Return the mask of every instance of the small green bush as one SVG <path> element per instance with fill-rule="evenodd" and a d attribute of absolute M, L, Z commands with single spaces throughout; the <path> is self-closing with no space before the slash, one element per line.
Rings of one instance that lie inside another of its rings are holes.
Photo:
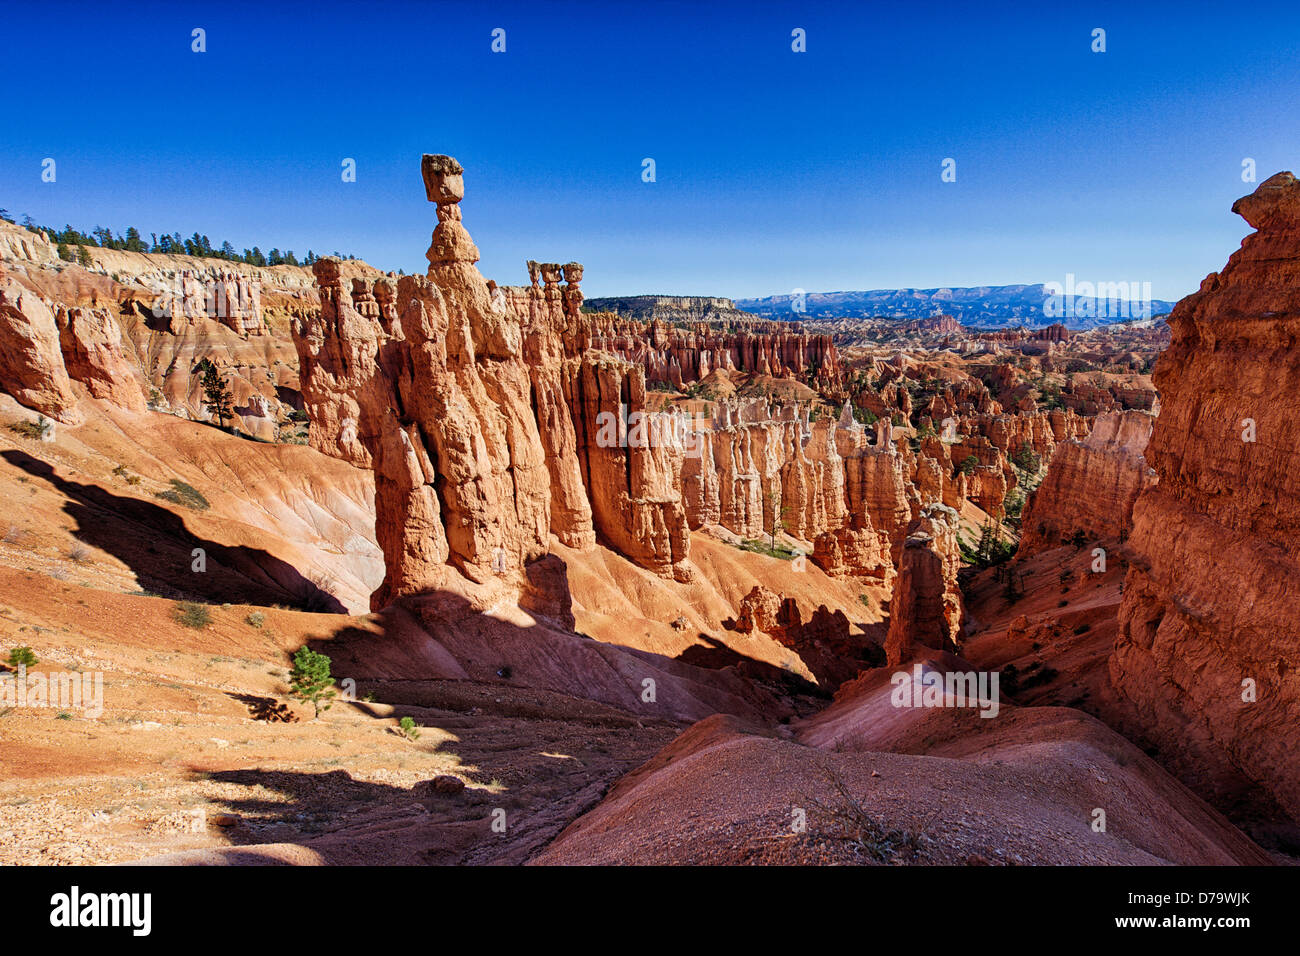
<path fill-rule="evenodd" d="M 1041 467 L 1041 459 L 1028 444 L 1024 444 L 1010 458 L 1011 464 L 1024 471 L 1035 475 Z"/>
<path fill-rule="evenodd" d="M 155 493 L 155 497 L 198 511 L 203 511 L 209 509 L 210 505 L 206 498 L 196 489 L 187 483 L 178 479 L 172 479 L 170 489 Z"/>
<path fill-rule="evenodd" d="M 35 421 L 22 421 L 9 424 L 9 430 L 35 440 L 43 440 L 53 428 L 53 422 L 42 415 Z"/>
<path fill-rule="evenodd" d="M 411 740 L 415 740 L 419 738 L 420 734 L 420 730 L 416 725 L 414 720 L 409 716 L 403 716 L 398 723 L 402 734 Z"/>
<path fill-rule="evenodd" d="M 39 662 L 31 647 L 21 646 L 12 649 L 9 654 L 8 659 L 9 666 L 16 669 L 21 666 L 29 668 L 34 666 Z"/>
<path fill-rule="evenodd" d="M 199 603 L 184 601 L 176 602 L 174 609 L 175 620 L 183 626 L 198 630 L 204 629 L 211 624 L 211 614 L 207 606 Z"/>
<path fill-rule="evenodd" d="M 249 612 L 244 621 L 250 626 L 257 629 L 261 629 L 264 625 L 265 621 L 265 614 L 259 611 Z"/>
<path fill-rule="evenodd" d="M 293 666 L 289 680 L 291 690 L 294 696 L 306 702 L 313 703 L 315 710 L 315 716 L 319 717 L 322 710 L 327 710 L 333 705 L 328 701 L 336 695 L 332 688 L 333 680 L 330 673 L 331 659 L 326 655 L 315 652 L 303 645 L 293 656 Z"/>

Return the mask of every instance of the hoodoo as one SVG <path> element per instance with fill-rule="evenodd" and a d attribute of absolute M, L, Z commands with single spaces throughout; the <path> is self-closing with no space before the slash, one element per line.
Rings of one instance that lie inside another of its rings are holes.
<path fill-rule="evenodd" d="M 649 440 L 632 442 L 608 424 L 650 419 L 647 371 L 667 363 L 695 375 L 709 364 L 837 378 L 840 367 L 830 340 L 767 327 L 717 336 L 703 331 L 681 344 L 677 329 L 640 325 L 641 343 L 608 316 L 582 312 L 581 263 L 528 262 L 530 287 L 500 287 L 479 274 L 477 248 L 462 224 L 463 168 L 450 156 L 426 155 L 421 166 L 427 195 L 438 206 L 426 277 L 357 277 L 346 283 L 340 261 L 325 257 L 314 266 L 322 307 L 293 326 L 313 447 L 376 472 L 376 533 L 385 554 L 387 577 L 372 599 L 375 606 L 430 588 L 446 564 L 480 584 L 493 579 L 524 581 L 526 566 L 547 553 L 551 534 L 568 547 L 590 549 L 598 539 L 640 566 L 681 582 L 691 581 L 690 531 L 715 524 L 748 539 L 770 534 L 777 523 L 810 546 L 812 559 L 832 574 L 891 580 L 910 523 L 923 502 L 907 497 L 908 461 L 885 428 L 872 444 L 861 424 L 823 419 L 813 424 L 797 403 L 776 407 L 761 399 L 716 401 L 711 419 L 682 428 L 651 429 Z"/>

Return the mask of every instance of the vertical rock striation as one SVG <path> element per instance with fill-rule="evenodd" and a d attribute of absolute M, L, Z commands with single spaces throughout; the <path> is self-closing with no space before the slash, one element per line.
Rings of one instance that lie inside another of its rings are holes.
<path fill-rule="evenodd" d="M 1147 464 L 1144 454 L 1155 419 L 1144 411 L 1105 412 L 1095 418 L 1091 434 L 1082 441 L 1069 440 L 1056 445 L 1046 476 L 1026 502 L 1022 523 L 1023 533 L 1019 553 L 1027 555 L 1068 542 L 1077 533 L 1096 544 L 1124 542 L 1131 532 L 1134 505 L 1142 491 L 1156 482 L 1156 473 Z"/>
<path fill-rule="evenodd" d="M 1300 183 L 1289 173 L 1279 173 L 1232 207 L 1257 231 L 1245 238 L 1221 273 L 1207 276 L 1198 292 L 1180 301 L 1169 318 L 1173 339 L 1154 370 L 1162 408 L 1145 455 L 1160 477 L 1135 503 L 1131 539 L 1132 563 L 1125 583 L 1117 643 L 1108 668 L 1115 690 L 1131 705 L 1139 734 L 1159 748 L 1160 756 L 1198 792 L 1225 807 L 1259 787 L 1294 821 L 1300 821 L 1300 672 L 1296 595 L 1300 593 L 1300 475 L 1294 464 L 1300 438 Z"/>
<path fill-rule="evenodd" d="M 891 666 L 910 659 L 916 645 L 954 652 L 958 649 L 962 627 L 963 608 L 958 578 L 961 560 L 957 539 L 957 517 L 944 505 L 933 505 L 926 508 L 908 527 L 896 583 L 890 604 L 890 622 L 885 644 L 886 659 Z"/>

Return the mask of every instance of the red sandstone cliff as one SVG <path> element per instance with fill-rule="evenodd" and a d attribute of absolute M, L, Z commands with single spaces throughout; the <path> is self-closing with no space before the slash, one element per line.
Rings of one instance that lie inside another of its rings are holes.
<path fill-rule="evenodd" d="M 1143 456 L 1155 419 L 1144 411 L 1107 412 L 1095 418 L 1092 431 L 1085 440 L 1060 442 L 1055 448 L 1046 476 L 1028 499 L 1024 509 L 1020 553 L 1026 555 L 1065 543 L 1081 532 L 1090 545 L 1123 542 L 1130 535 L 1134 505 L 1142 491 L 1156 482 L 1156 475 Z"/>
<path fill-rule="evenodd" d="M 1258 231 L 1246 237 L 1220 273 L 1207 276 L 1198 292 L 1181 301 L 1168 319 L 1173 339 L 1154 370 L 1163 406 L 1145 455 L 1160 477 L 1137 501 L 1129 545 L 1134 555 L 1125 585 L 1116 647 L 1110 661 L 1111 682 L 1133 709 L 1138 733 L 1158 746 L 1161 758 L 1206 798 L 1228 805 L 1245 789 L 1262 788 L 1294 821 L 1300 819 L 1300 673 L 1294 664 L 1300 644 L 1295 595 L 1300 594 L 1300 475 L 1294 461 L 1300 442 L 1300 363 L 1295 360 L 1300 320 L 1300 183 L 1289 173 L 1279 173 L 1232 207 Z"/>
<path fill-rule="evenodd" d="M 956 652 L 960 640 L 963 612 L 958 576 L 961 560 L 956 534 L 957 526 L 956 515 L 942 505 L 927 507 L 909 527 L 902 554 L 898 577 L 890 603 L 890 622 L 885 644 L 888 664 L 896 665 L 911 658 L 916 646 Z"/>
<path fill-rule="evenodd" d="M 84 419 L 76 407 L 77 397 L 73 391 L 61 351 L 59 331 L 52 310 L 40 296 L 24 287 L 11 277 L 3 276 L 0 280 L 0 385 L 23 405 L 66 424 L 78 424 Z"/>
<path fill-rule="evenodd" d="M 715 369 L 746 371 L 762 375 L 808 378 L 823 388 L 834 388 L 842 382 L 843 369 L 831 335 L 804 333 L 797 324 L 762 321 L 729 324 L 723 327 L 699 322 L 685 328 L 658 321 L 644 323 L 607 314 L 582 314 L 573 325 L 582 347 L 607 351 L 643 367 L 648 382 L 662 382 L 678 387 L 705 379 Z"/>
<path fill-rule="evenodd" d="M 387 579 L 373 598 L 376 605 L 428 588 L 446 563 L 477 582 L 517 578 L 547 550 L 550 533 L 570 547 L 589 548 L 598 539 L 634 562 L 665 577 L 690 580 L 690 530 L 717 524 L 746 539 L 773 534 L 777 526 L 812 546 L 812 559 L 833 573 L 888 580 L 920 499 L 907 488 L 911 464 L 884 429 L 873 446 L 852 416 L 810 423 L 807 409 L 757 400 L 716 402 L 712 421 L 694 421 L 679 412 L 651 413 L 645 371 L 667 356 L 700 372 L 712 362 L 769 373 L 838 373 L 830 340 L 767 327 L 723 333 L 620 322 L 580 312 L 582 265 L 528 262 L 531 287 L 497 287 L 474 268 L 478 252 L 460 222 L 461 170 L 448 156 L 425 159 L 426 190 L 439 209 L 427 278 L 405 277 L 391 290 L 388 280 L 344 276 L 341 263 L 327 258 L 316 265 L 321 310 L 295 323 L 302 392 L 315 448 L 376 471 L 377 536 L 386 554 Z"/>

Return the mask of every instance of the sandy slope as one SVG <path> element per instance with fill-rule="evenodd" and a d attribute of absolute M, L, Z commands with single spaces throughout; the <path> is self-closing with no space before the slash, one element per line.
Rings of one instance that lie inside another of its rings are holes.
<path fill-rule="evenodd" d="M 983 719 L 971 710 L 892 708 L 890 675 L 882 669 L 845 686 L 829 709 L 783 733 L 716 716 L 695 726 L 627 779 L 534 860 L 538 863 L 641 863 L 708 864 L 825 862 L 969 864 L 1035 864 L 1266 863 L 1267 855 L 1133 746 L 1089 716 L 1064 708 L 1016 708 L 1006 704 L 997 718 Z M 1106 812 L 1106 832 L 1091 828 L 1098 807 Z M 933 663 L 939 670 L 965 665 L 946 655 Z M 795 828 L 802 815 L 807 828 Z"/>

